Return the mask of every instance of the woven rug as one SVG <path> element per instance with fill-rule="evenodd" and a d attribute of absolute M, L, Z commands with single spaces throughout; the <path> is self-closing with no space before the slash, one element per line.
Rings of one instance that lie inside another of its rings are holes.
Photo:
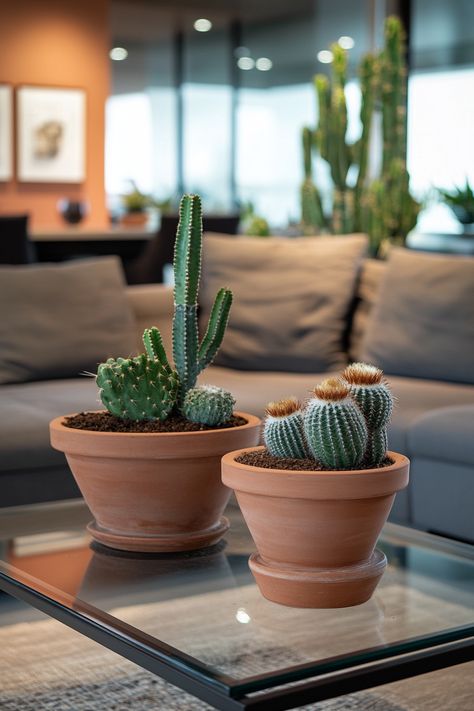
<path fill-rule="evenodd" d="M 408 606 L 405 589 L 392 583 L 363 607 L 343 610 L 336 616 L 330 611 L 305 611 L 279 607 L 278 624 L 275 624 L 275 607 L 260 597 L 252 585 L 238 593 L 231 589 L 185 598 L 114 609 L 111 614 L 151 634 L 160 632 L 161 637 L 227 673 L 241 675 L 267 671 L 275 664 L 297 664 L 322 653 L 330 639 L 333 651 L 335 638 L 345 645 L 344 632 L 353 628 L 353 641 L 358 644 L 367 640 L 388 641 L 394 632 L 393 627 L 404 623 L 399 616 L 392 614 L 403 599 L 403 609 L 409 611 L 411 630 L 416 619 L 421 634 L 435 615 L 446 617 L 454 623 L 461 623 L 468 610 L 462 606 L 444 603 L 441 611 L 438 600 L 415 590 Z M 0 710 L 5 711 L 156 711 L 208 711 L 211 707 L 53 620 L 13 625 L 0 629 Z M 474 711 L 474 665 L 463 665 L 402 682 L 304 707 L 316 711 Z M 243 600 L 252 617 L 252 624 L 236 624 L 230 635 L 222 613 L 227 604 L 233 611 Z M 209 615 L 209 609 L 220 610 L 220 615 Z M 176 620 L 181 618 L 187 622 L 181 629 Z M 219 639 L 218 647 L 205 640 Z M 308 635 L 308 624 L 314 632 Z"/>

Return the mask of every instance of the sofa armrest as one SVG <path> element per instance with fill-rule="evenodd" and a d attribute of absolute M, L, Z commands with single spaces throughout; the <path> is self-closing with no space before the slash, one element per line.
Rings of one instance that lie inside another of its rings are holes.
<path fill-rule="evenodd" d="M 173 287 L 158 284 L 127 286 L 126 293 L 134 313 L 136 324 L 136 334 L 137 352 L 143 352 L 142 334 L 145 328 L 155 326 L 159 328 L 168 357 L 171 359 L 172 347 L 173 291 Z"/>

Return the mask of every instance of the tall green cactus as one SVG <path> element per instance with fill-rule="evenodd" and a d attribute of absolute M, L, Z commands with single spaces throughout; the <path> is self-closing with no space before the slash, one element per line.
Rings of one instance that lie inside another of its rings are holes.
<path fill-rule="evenodd" d="M 362 132 L 358 141 L 351 145 L 346 141 L 347 123 L 347 105 L 344 91 L 347 77 L 347 52 L 337 44 L 332 45 L 333 60 L 331 82 L 325 75 L 317 75 L 314 80 L 319 110 L 319 120 L 315 132 L 315 145 L 321 157 L 328 162 L 334 187 L 330 229 L 332 233 L 345 233 L 362 230 L 369 234 L 371 253 L 375 256 L 387 242 L 403 243 L 408 232 L 415 226 L 420 206 L 409 193 L 409 177 L 406 167 L 406 83 L 407 73 L 405 61 L 404 34 L 399 17 L 388 17 L 385 23 L 385 46 L 379 56 L 368 54 L 362 60 L 359 70 L 361 93 L 360 117 Z M 380 106 L 382 115 L 383 156 L 380 176 L 370 184 L 368 173 L 369 145 L 374 112 Z M 304 227 L 307 210 L 302 191 L 302 221 Z M 349 180 L 351 166 L 356 167 L 357 177 L 355 181 Z M 324 227 L 324 215 L 319 224 Z"/>
<path fill-rule="evenodd" d="M 313 133 L 310 128 L 304 127 L 302 133 L 302 142 L 304 161 L 304 180 L 301 187 L 302 220 L 303 228 L 305 234 L 314 234 L 320 231 L 325 225 L 325 220 L 320 196 L 318 190 L 313 181 L 312 170 L 312 153 Z"/>
<path fill-rule="evenodd" d="M 210 316 L 206 332 L 200 344 L 199 342 L 197 311 L 198 307 L 197 299 L 200 281 L 202 248 L 202 214 L 200 197 L 196 195 L 184 195 L 181 201 L 174 256 L 174 295 L 173 342 L 173 358 L 179 378 L 178 405 L 181 409 L 187 391 L 194 386 L 198 375 L 214 358 L 221 344 L 225 331 L 232 302 L 232 292 L 224 288 L 217 293 Z"/>

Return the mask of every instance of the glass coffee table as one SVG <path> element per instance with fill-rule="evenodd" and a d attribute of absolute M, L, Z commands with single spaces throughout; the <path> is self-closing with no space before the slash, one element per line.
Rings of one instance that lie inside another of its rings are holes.
<path fill-rule="evenodd" d="M 221 710 L 245 709 L 278 711 L 400 680 L 474 659 L 474 547 L 391 524 L 387 524 L 378 545 L 387 555 L 389 566 L 373 598 L 362 606 L 332 610 L 310 610 L 286 608 L 267 601 L 260 595 L 246 563 L 254 545 L 237 507 L 227 510 L 232 525 L 224 543 L 199 553 L 174 555 L 143 555 L 115 552 L 91 543 L 84 526 L 90 516 L 82 503 L 71 503 L 0 512 L 0 588 Z"/>

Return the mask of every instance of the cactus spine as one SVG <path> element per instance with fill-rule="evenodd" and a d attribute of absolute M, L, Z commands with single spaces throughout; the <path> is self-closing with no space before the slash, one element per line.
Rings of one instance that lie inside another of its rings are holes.
<path fill-rule="evenodd" d="M 218 387 L 210 385 L 203 385 L 189 389 L 185 396 L 182 410 L 185 417 L 190 421 L 212 426 L 220 425 L 228 421 L 232 416 L 235 400 L 230 392 Z"/>
<path fill-rule="evenodd" d="M 144 336 L 144 341 L 147 353 L 134 358 L 119 358 L 115 360 L 111 358 L 99 365 L 96 381 L 100 389 L 99 395 L 107 410 L 120 418 L 134 420 L 154 419 L 165 420 L 175 405 L 178 386 L 178 377 L 176 372 L 171 369 L 166 356 L 158 329 L 146 329 Z"/>
<path fill-rule="evenodd" d="M 300 404 L 296 398 L 290 398 L 274 403 L 269 403 L 266 410 L 266 416 L 263 435 L 266 446 L 271 455 L 278 457 L 302 459 L 308 456 L 303 430 L 303 418 Z"/>
<path fill-rule="evenodd" d="M 383 379 L 383 372 L 374 366 L 363 363 L 354 363 L 346 368 L 341 376 L 348 385 L 352 396 L 359 406 L 365 418 L 369 434 L 365 458 L 365 462 L 371 466 L 376 466 L 382 463 L 386 455 L 387 449 L 387 426 L 393 410 L 393 397 L 387 385 Z"/>
<path fill-rule="evenodd" d="M 206 332 L 200 344 L 199 340 L 197 314 L 197 298 L 200 280 L 202 245 L 202 222 L 201 201 L 198 195 L 184 195 L 180 205 L 180 216 L 175 245 L 174 260 L 174 299 L 175 303 L 173 325 L 173 358 L 179 378 L 178 405 L 181 410 L 187 390 L 194 386 L 198 375 L 214 358 L 222 341 L 227 323 L 232 300 L 232 291 L 223 288 L 217 294 L 210 316 Z"/>
<path fill-rule="evenodd" d="M 361 101 L 360 118 L 363 130 L 358 141 L 353 145 L 346 143 L 347 117 L 347 106 L 344 92 L 347 75 L 347 53 L 337 44 L 332 45 L 333 58 L 331 83 L 325 75 L 316 75 L 314 82 L 319 106 L 319 119 L 315 134 L 315 145 L 321 157 L 329 163 L 334 186 L 332 216 L 330 228 L 333 233 L 345 233 L 364 230 L 369 234 L 371 252 L 375 257 L 388 241 L 402 243 L 415 224 L 420 206 L 411 196 L 409 190 L 409 177 L 406 167 L 406 82 L 407 72 L 404 57 L 404 33 L 399 17 L 388 17 L 385 23 L 385 48 L 378 57 L 369 54 L 362 60 L 359 70 L 361 89 Z M 381 174 L 374 182 L 368 184 L 368 167 L 369 143 L 374 111 L 380 103 L 382 113 L 383 155 Z M 347 180 L 350 166 L 357 166 L 357 178 L 354 184 Z M 319 224 L 324 228 L 324 215 Z M 302 213 L 306 209 L 302 201 Z"/>
<path fill-rule="evenodd" d="M 314 393 L 315 397 L 309 401 L 304 415 L 304 430 L 307 442 L 312 455 L 326 467 L 334 469 L 340 469 L 353 468 L 359 466 L 366 451 L 368 439 L 368 430 L 363 414 L 350 395 L 350 387 L 338 379 L 333 378 L 325 381 L 315 388 Z"/>

